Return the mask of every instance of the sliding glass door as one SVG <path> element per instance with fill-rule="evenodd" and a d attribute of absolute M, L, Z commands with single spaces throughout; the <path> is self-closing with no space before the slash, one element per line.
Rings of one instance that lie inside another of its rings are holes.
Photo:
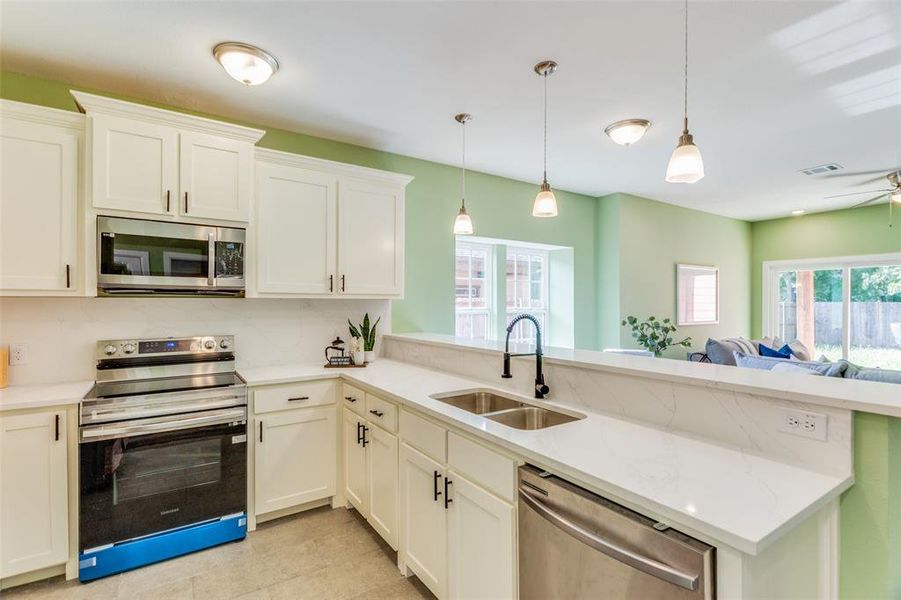
<path fill-rule="evenodd" d="M 862 366 L 901 369 L 901 254 L 864 257 L 846 257 L 805 261 L 776 261 L 764 263 L 764 334 L 779 337 L 787 341 L 798 339 L 810 349 L 815 359 L 824 356 L 830 360 L 847 359 Z"/>

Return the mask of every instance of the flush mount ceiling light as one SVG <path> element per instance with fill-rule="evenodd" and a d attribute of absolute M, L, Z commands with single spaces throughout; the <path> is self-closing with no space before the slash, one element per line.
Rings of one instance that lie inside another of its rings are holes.
<path fill-rule="evenodd" d="M 615 122 L 606 127 L 604 131 L 615 143 L 625 146 L 629 146 L 640 140 L 652 123 L 645 119 L 627 119 Z"/>
<path fill-rule="evenodd" d="M 687 111 L 688 89 L 688 0 L 685 0 L 685 41 L 684 64 L 684 112 L 683 131 L 676 148 L 672 154 L 666 172 L 665 181 L 672 183 L 695 183 L 704 177 L 704 170 L 702 157 L 700 151 L 693 141 L 693 136 L 689 133 Z"/>
<path fill-rule="evenodd" d="M 543 77 L 544 83 L 544 161 L 543 178 L 540 190 L 535 199 L 532 211 L 532 216 L 545 218 L 550 217 L 556 217 L 558 213 L 556 198 L 547 180 L 547 77 L 555 72 L 557 68 L 557 63 L 551 60 L 546 60 L 535 65 L 534 70 L 537 74 Z"/>
<path fill-rule="evenodd" d="M 454 119 L 462 125 L 462 149 L 461 170 L 462 174 L 461 189 L 461 207 L 455 219 L 453 231 L 454 235 L 469 235 L 473 234 L 473 224 L 465 206 L 466 180 L 466 174 L 465 151 L 466 147 L 465 132 L 465 124 L 472 119 L 471 114 L 462 113 L 455 115 Z"/>
<path fill-rule="evenodd" d="M 794 216 L 799 216 L 804 215 L 806 211 L 803 209 L 795 209 L 797 210 L 792 210 L 791 213 Z"/>
<path fill-rule="evenodd" d="M 267 81 L 278 69 L 278 62 L 272 55 L 261 49 L 251 45 L 235 42 L 224 42 L 214 47 L 213 55 L 231 77 L 246 85 L 259 85 Z"/>

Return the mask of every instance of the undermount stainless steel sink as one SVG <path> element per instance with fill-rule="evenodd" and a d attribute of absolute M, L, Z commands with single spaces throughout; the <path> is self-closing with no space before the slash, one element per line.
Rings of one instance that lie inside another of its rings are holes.
<path fill-rule="evenodd" d="M 469 412 L 481 415 L 498 411 L 521 407 L 523 403 L 519 401 L 489 392 L 483 391 L 477 391 L 443 397 L 437 397 L 438 400 Z"/>
<path fill-rule="evenodd" d="M 467 391 L 469 392 L 453 393 L 433 396 L 434 399 L 492 420 L 503 425 L 524 430 L 534 430 L 541 429 L 578 420 L 585 416 L 576 416 L 550 409 L 531 405 L 516 399 L 494 393 L 490 391 Z"/>
<path fill-rule="evenodd" d="M 543 408 L 531 406 L 524 406 L 519 408 L 498 412 L 493 414 L 485 415 L 488 419 L 517 429 L 528 430 L 536 430 L 574 421 L 579 420 L 579 417 Z"/>

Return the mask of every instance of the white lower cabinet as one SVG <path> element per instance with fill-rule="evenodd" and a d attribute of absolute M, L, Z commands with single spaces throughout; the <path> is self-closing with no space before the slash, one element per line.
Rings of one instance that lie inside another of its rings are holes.
<path fill-rule="evenodd" d="M 296 409 L 258 416 L 255 461 L 255 514 L 262 514 L 333 496 L 336 488 L 335 465 L 336 440 L 335 411 L 334 406 Z"/>
<path fill-rule="evenodd" d="M 444 466 L 402 442 L 400 453 L 400 489 L 403 539 L 401 545 L 404 563 L 439 598 L 446 598 L 447 548 L 447 519 L 444 498 Z"/>
<path fill-rule="evenodd" d="M 343 444 L 344 460 L 345 494 L 348 500 L 393 549 L 397 549 L 398 543 L 397 525 L 398 521 L 397 495 L 398 475 L 398 443 L 395 435 L 370 422 L 349 408 L 344 408 Z"/>
<path fill-rule="evenodd" d="M 449 486 L 452 502 L 447 514 L 448 594 L 450 598 L 471 600 L 482 599 L 511 599 L 516 597 L 516 582 L 515 507 L 487 492 L 460 475 L 451 471 L 448 476 L 452 482 Z"/>
<path fill-rule="evenodd" d="M 368 492 L 366 472 L 366 455 L 365 448 L 362 444 L 365 420 L 346 408 L 342 410 L 344 414 L 343 441 L 343 460 L 345 483 L 345 493 L 348 500 L 364 518 L 368 517 Z"/>
<path fill-rule="evenodd" d="M 63 411 L 20 414 L 0 417 L 0 577 L 8 577 L 64 563 L 68 558 L 68 508 L 66 415 Z"/>

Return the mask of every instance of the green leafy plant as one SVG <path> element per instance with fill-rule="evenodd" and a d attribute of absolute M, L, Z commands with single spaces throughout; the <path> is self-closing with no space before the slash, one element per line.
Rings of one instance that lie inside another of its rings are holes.
<path fill-rule="evenodd" d="M 362 338 L 365 351 L 373 351 L 376 339 L 376 330 L 380 320 L 380 316 L 370 327 L 370 319 L 368 313 L 365 313 L 363 323 L 356 327 L 348 318 L 349 331 L 350 335 L 355 338 Z"/>
<path fill-rule="evenodd" d="M 639 321 L 635 316 L 629 316 L 621 322 L 623 326 L 629 326 L 632 331 L 632 337 L 643 347 L 658 357 L 668 348 L 678 346 L 689 348 L 691 344 L 691 338 L 687 337 L 678 342 L 674 342 L 673 335 L 677 329 L 675 325 L 671 323 L 671 319 L 667 318 L 660 320 L 650 315 L 646 321 Z"/>

